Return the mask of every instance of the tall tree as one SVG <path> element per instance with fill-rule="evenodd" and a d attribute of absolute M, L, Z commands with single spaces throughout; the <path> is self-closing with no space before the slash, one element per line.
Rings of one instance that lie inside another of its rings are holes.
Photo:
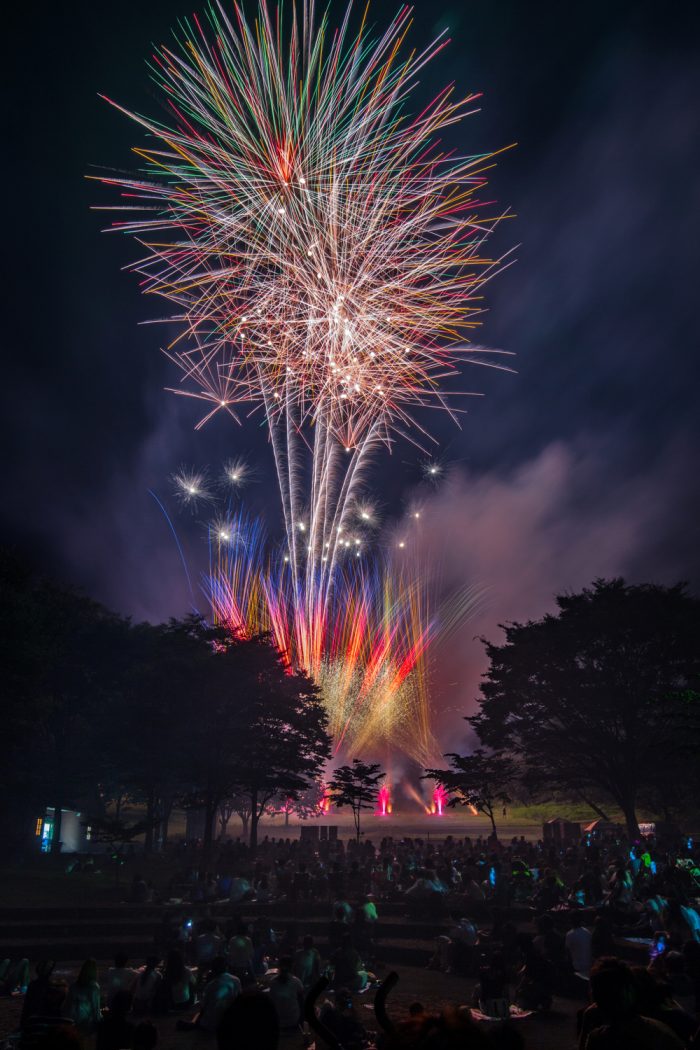
<path fill-rule="evenodd" d="M 180 620 L 172 619 L 163 625 L 138 624 L 131 632 L 129 662 L 124 684 L 125 697 L 119 720 L 105 729 L 104 753 L 112 762 L 116 776 L 112 778 L 118 790 L 120 779 L 125 780 L 132 795 L 145 805 L 147 826 L 145 841 L 146 852 L 151 852 L 156 835 L 162 844 L 167 840 L 168 823 L 173 805 L 191 789 L 188 759 L 200 695 L 213 659 L 212 631 L 195 615 Z"/>
<path fill-rule="evenodd" d="M 306 675 L 291 672 L 267 637 L 244 640 L 229 639 L 220 634 L 206 679 L 202 682 L 196 725 L 191 735 L 192 772 L 195 780 L 195 791 L 205 808 L 205 844 L 210 842 L 214 817 L 221 802 L 235 794 L 250 800 L 250 847 L 256 850 L 259 819 L 274 797 L 281 795 L 295 800 L 320 776 L 323 766 L 330 756 L 330 739 L 327 732 L 327 716 L 317 688 Z"/>
<path fill-rule="evenodd" d="M 573 792 L 586 801 L 610 800 L 622 810 L 630 834 L 637 833 L 637 806 L 643 793 L 664 777 L 672 765 L 692 762 L 700 736 L 700 715 L 695 688 L 700 676 L 700 604 L 681 584 L 668 588 L 652 584 L 632 586 L 619 579 L 596 581 L 591 588 L 557 598 L 558 613 L 533 622 L 505 625 L 505 645 L 485 643 L 490 665 L 481 688 L 481 710 L 468 720 L 486 745 L 499 751 L 508 750 L 523 761 L 528 785 L 536 793 L 558 790 Z"/>
<path fill-rule="evenodd" d="M 450 797 L 448 803 L 452 807 L 460 805 L 469 807 L 487 816 L 491 822 L 493 838 L 497 837 L 495 810 L 511 802 L 509 788 L 517 776 L 517 764 L 507 755 L 490 753 L 480 748 L 470 755 L 462 756 L 452 753 L 443 756 L 450 760 L 451 769 L 426 769 L 423 779 L 431 779 L 444 788 Z"/>
<path fill-rule="evenodd" d="M 380 781 L 386 776 L 379 764 L 368 764 L 356 757 L 350 765 L 345 765 L 336 769 L 328 783 L 328 796 L 333 804 L 340 808 L 347 806 L 351 807 L 356 833 L 356 837 L 359 844 L 361 829 L 361 814 L 363 810 L 375 808 Z"/>
<path fill-rule="evenodd" d="M 15 806 L 25 819 L 24 801 L 41 811 L 48 805 L 54 808 L 53 852 L 61 848 L 62 809 L 83 797 L 94 797 L 100 757 L 95 745 L 95 735 L 120 690 L 121 660 L 130 624 L 79 592 L 36 575 L 10 553 L 0 552 L 0 650 L 4 673 L 2 766 L 6 795 L 15 794 Z"/>

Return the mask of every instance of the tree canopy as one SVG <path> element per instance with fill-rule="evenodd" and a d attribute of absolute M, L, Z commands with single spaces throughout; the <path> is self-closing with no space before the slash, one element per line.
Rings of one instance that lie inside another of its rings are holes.
<path fill-rule="evenodd" d="M 508 752 L 522 761 L 525 781 L 533 792 L 541 794 L 558 790 L 590 802 L 609 799 L 623 811 L 630 833 L 637 829 L 637 808 L 654 790 L 665 792 L 670 769 L 682 769 L 690 776 L 700 732 L 700 696 L 697 691 L 700 668 L 700 604 L 683 586 L 628 585 L 621 579 L 599 580 L 579 593 L 558 596 L 558 612 L 524 624 L 505 624 L 505 644 L 485 643 L 490 665 L 481 688 L 481 708 L 469 721 L 487 747 Z"/>
<path fill-rule="evenodd" d="M 210 845 L 217 806 L 233 796 L 250 809 L 250 845 L 255 846 L 259 818 L 274 796 L 296 801 L 318 781 L 330 753 L 326 714 L 316 687 L 306 676 L 290 672 L 267 636 L 241 641 L 193 616 L 159 625 L 130 623 L 82 594 L 36 575 L 10 553 L 0 550 L 0 653 L 4 665 L 3 726 L 0 743 L 6 799 L 13 799 L 4 816 L 5 841 L 18 847 L 46 805 L 55 808 L 54 848 L 60 848 L 60 811 L 79 805 L 96 827 L 111 819 L 119 822 L 125 800 L 145 807 L 146 849 L 150 848 L 156 835 L 164 842 L 173 805 L 199 805 L 205 809 L 205 845 Z"/>

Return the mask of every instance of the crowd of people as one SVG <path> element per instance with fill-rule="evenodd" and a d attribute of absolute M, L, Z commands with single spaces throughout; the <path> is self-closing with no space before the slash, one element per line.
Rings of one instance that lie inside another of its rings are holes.
<path fill-rule="evenodd" d="M 523 1046 L 521 1018 L 557 1010 L 558 1003 L 569 999 L 578 1015 L 578 1032 L 568 1045 L 584 1050 L 630 1047 L 697 1047 L 700 986 L 700 876 L 692 840 L 657 841 L 641 838 L 631 843 L 616 834 L 565 844 L 447 838 L 439 843 L 418 839 L 314 843 L 265 838 L 253 858 L 241 842 L 224 847 L 209 873 L 182 870 L 161 893 L 136 874 L 131 887 L 131 900 L 188 898 L 194 919 L 175 907 L 166 908 L 156 951 L 135 969 L 122 953 L 104 974 L 89 958 L 71 983 L 54 979 L 51 963 L 41 962 L 30 982 L 27 961 L 1 964 L 0 986 L 24 996 L 21 1024 L 14 1043 L 22 1050 L 51 1046 L 77 1047 L 94 1038 L 97 1050 L 156 1047 L 160 1017 L 175 1015 L 178 1029 L 216 1036 L 220 1050 L 275 1048 L 287 1038 L 352 1050 L 420 1048 Z M 436 1015 L 414 1002 L 404 1019 L 391 1021 L 384 1002 L 381 915 L 385 907 L 428 932 L 435 948 L 428 966 L 457 976 L 458 1003 Z M 362 1022 L 358 1003 L 365 992 L 377 1002 L 375 1024 Z M 326 916 L 324 933 L 315 940 L 308 928 L 320 907 Z"/>

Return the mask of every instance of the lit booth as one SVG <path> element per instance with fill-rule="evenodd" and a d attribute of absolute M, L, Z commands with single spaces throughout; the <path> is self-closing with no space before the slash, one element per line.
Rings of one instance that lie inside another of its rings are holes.
<path fill-rule="evenodd" d="M 80 822 L 85 818 L 81 812 L 68 809 L 61 809 L 61 852 L 70 853 L 76 852 L 81 853 L 90 851 L 91 847 L 90 841 L 91 837 L 89 826 L 85 826 Z M 53 807 L 47 807 L 43 816 L 37 817 L 35 827 L 35 839 L 41 852 L 51 852 L 54 838 L 55 820 L 55 812 Z"/>

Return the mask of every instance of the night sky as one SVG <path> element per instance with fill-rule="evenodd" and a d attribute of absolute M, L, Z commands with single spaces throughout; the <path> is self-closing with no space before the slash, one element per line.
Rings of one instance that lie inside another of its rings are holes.
<path fill-rule="evenodd" d="M 459 145 L 468 153 L 519 144 L 501 157 L 491 182 L 494 197 L 518 216 L 501 227 L 493 251 L 517 245 L 517 263 L 490 284 L 482 343 L 517 353 L 515 376 L 472 367 L 467 385 L 488 395 L 471 403 L 461 431 L 439 418 L 433 424 L 449 469 L 442 485 L 425 500 L 415 451 L 406 445 L 378 461 L 373 479 L 388 518 L 417 496 L 424 500 L 423 541 L 427 556 L 441 559 L 450 578 L 487 587 L 487 605 L 467 627 L 461 659 L 445 669 L 444 694 L 461 711 L 473 695 L 480 652 L 474 634 L 497 636 L 498 621 L 542 615 L 557 590 L 580 587 L 598 575 L 622 574 L 634 581 L 700 581 L 700 546 L 697 540 L 700 437 L 698 335 L 700 212 L 700 77 L 697 4 L 629 2 L 419 2 L 411 40 L 419 45 L 447 25 L 454 42 L 424 77 L 424 100 L 447 81 L 483 93 L 482 111 L 459 126 Z M 6 34 L 7 101 L 4 218 L 9 323 L 4 329 L 2 444 L 6 460 L 1 539 L 19 544 L 36 563 L 135 618 L 161 619 L 188 610 L 189 598 L 172 539 L 148 489 L 175 509 L 169 477 L 181 464 L 218 466 L 228 455 L 248 454 L 258 473 L 247 497 L 254 508 L 273 514 L 264 430 L 217 417 L 206 432 L 195 434 L 198 406 L 162 391 L 178 377 L 160 351 L 163 329 L 137 324 L 160 314 L 158 302 L 140 297 L 134 277 L 120 270 L 139 250 L 125 236 L 100 234 L 105 215 L 88 210 L 106 194 L 83 176 L 110 168 L 133 169 L 140 131 L 96 96 L 100 91 L 130 108 L 158 115 L 158 102 L 145 65 L 153 43 L 165 42 L 177 17 L 194 9 L 178 0 L 123 0 L 118 6 L 74 0 L 67 5 L 18 5 Z M 203 526 L 192 516 L 176 519 L 196 577 L 203 552 Z M 371 8 L 379 24 L 395 6 L 379 0 Z"/>

